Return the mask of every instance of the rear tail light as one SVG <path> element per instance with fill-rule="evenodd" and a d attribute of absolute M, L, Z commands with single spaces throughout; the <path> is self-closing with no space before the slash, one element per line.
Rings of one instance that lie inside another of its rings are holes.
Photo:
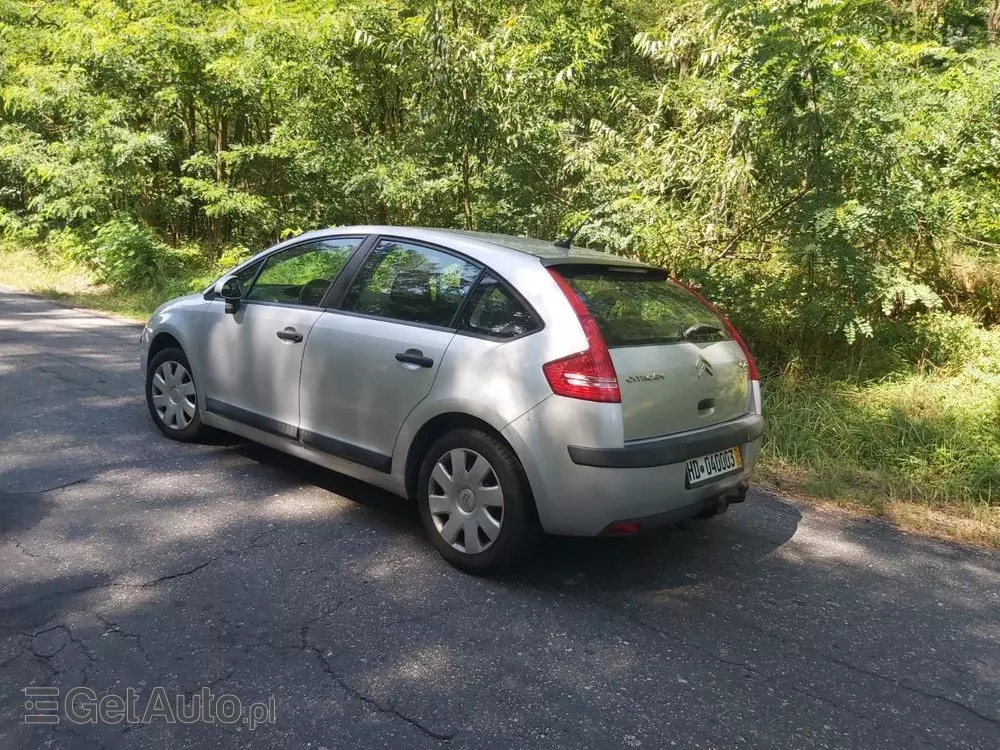
<path fill-rule="evenodd" d="M 684 284 L 679 284 L 698 299 L 720 319 L 729 334 L 740 346 L 745 356 L 747 363 L 748 378 L 751 385 L 751 396 L 753 400 L 752 408 L 756 413 L 760 413 L 762 404 L 759 369 L 757 363 L 745 341 L 727 317 L 720 312 L 715 306 L 696 290 Z"/>
<path fill-rule="evenodd" d="M 620 390 L 616 372 L 607 347 L 596 322 L 570 285 L 555 269 L 549 269 L 550 273 L 563 292 L 578 318 L 587 341 L 588 347 L 585 351 L 543 364 L 543 372 L 554 393 L 566 397 L 598 402 L 621 403 Z"/>

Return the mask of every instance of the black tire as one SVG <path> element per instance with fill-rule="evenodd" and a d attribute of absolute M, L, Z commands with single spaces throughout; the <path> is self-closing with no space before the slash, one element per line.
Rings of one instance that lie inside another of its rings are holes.
<path fill-rule="evenodd" d="M 434 443 L 427 452 L 421 466 L 418 482 L 418 501 L 421 520 L 428 535 L 442 556 L 452 565 L 468 573 L 484 576 L 500 574 L 511 570 L 526 561 L 536 549 L 542 534 L 530 488 L 522 466 L 510 447 L 493 435 L 478 429 L 463 428 L 450 431 Z M 488 462 L 502 494 L 503 502 L 499 533 L 489 546 L 474 555 L 457 549 L 443 537 L 437 524 L 443 522 L 443 517 L 432 514 L 430 504 L 430 483 L 434 467 L 455 449 L 464 449 L 478 454 Z"/>
<path fill-rule="evenodd" d="M 194 381 L 191 366 L 185 354 L 181 349 L 174 347 L 168 347 L 157 353 L 148 364 L 146 375 L 145 390 L 147 407 L 154 422 L 160 431 L 169 438 L 183 442 L 192 442 L 203 436 L 207 428 L 203 426 L 197 396 L 197 385 Z M 162 365 L 172 363 L 182 366 L 188 375 L 187 379 L 195 388 L 193 399 L 194 405 L 194 413 L 189 422 L 183 427 L 173 424 L 166 423 L 154 403 L 154 377 Z"/>

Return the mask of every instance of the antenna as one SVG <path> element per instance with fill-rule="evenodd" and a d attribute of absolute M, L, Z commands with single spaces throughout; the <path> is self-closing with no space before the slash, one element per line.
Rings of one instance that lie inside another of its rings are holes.
<path fill-rule="evenodd" d="M 572 241 L 583 227 L 590 222 L 591 218 L 589 215 L 574 228 L 563 238 L 558 239 L 553 242 L 554 246 L 563 249 L 570 249 Z"/>

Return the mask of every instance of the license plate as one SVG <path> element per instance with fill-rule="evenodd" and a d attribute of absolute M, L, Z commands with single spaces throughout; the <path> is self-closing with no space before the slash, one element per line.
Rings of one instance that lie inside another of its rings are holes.
<path fill-rule="evenodd" d="M 686 483 L 688 487 L 699 485 L 720 477 L 743 469 L 743 462 L 740 447 L 734 447 L 723 451 L 689 460 L 686 467 Z"/>

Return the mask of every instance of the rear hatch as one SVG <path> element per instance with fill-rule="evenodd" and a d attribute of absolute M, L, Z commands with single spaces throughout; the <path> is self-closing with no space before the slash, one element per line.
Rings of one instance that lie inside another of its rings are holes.
<path fill-rule="evenodd" d="M 748 403 L 748 364 L 740 343 L 731 337 L 723 320 L 691 293 L 669 280 L 664 271 L 638 267 L 572 264 L 558 266 L 558 273 L 567 280 L 596 321 L 610 353 L 619 380 L 625 440 L 639 440 L 712 425 L 745 415 Z"/>

